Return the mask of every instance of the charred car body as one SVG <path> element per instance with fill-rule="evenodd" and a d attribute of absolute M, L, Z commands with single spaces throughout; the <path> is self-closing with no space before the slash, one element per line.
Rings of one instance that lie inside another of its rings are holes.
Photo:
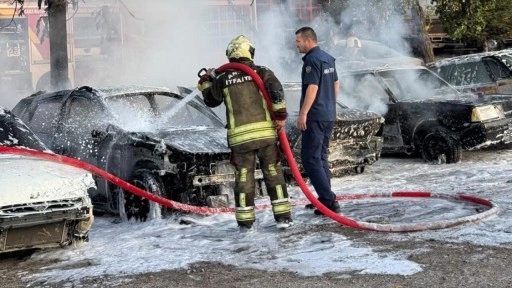
<path fill-rule="evenodd" d="M 368 112 L 356 109 L 351 109 L 338 101 L 337 104 L 337 114 L 336 121 L 330 141 L 328 160 L 332 176 L 340 176 L 351 172 L 362 173 L 366 166 L 374 164 L 380 157 L 383 143 L 382 130 L 384 118 L 378 114 L 373 112 Z M 301 88 L 301 83 L 283 83 L 289 114 L 285 127 L 292 152 L 301 171 L 305 175 L 300 159 L 301 141 L 301 132 L 296 126 L 300 106 Z M 283 158 L 285 172 L 290 173 L 287 161 Z"/>
<path fill-rule="evenodd" d="M 461 156 L 461 149 L 474 149 L 502 141 L 510 141 L 509 130 L 509 119 L 504 115 L 508 108 L 504 109 L 504 104 L 509 105 L 505 98 L 484 100 L 473 94 L 461 94 L 437 75 L 423 66 L 393 68 L 389 67 L 347 72 L 340 74 L 341 92 L 343 101 L 349 106 L 377 112 L 385 117 L 385 123 L 383 133 L 384 140 L 382 153 L 393 153 L 420 154 L 427 161 L 454 163 L 459 161 Z"/>
<path fill-rule="evenodd" d="M 82 87 L 72 90 L 66 90 L 50 93 L 35 95 L 22 99 L 13 110 L 42 140 L 54 152 L 76 158 L 98 167 L 151 193 L 186 204 L 205 206 L 224 205 L 228 200 L 233 173 L 229 158 L 230 154 L 226 141 L 226 130 L 216 114 L 196 101 L 182 102 L 183 97 L 165 88 L 133 87 L 116 88 L 97 90 L 90 87 Z M 97 176 L 96 180 L 98 191 L 90 196 L 95 206 L 95 211 L 117 213 L 124 219 L 138 219 L 143 220 L 160 216 L 169 210 L 132 194 Z"/>
<path fill-rule="evenodd" d="M 512 94 L 512 49 L 508 49 L 498 51 L 479 53 L 454 57 L 433 62 L 428 64 L 427 67 L 436 73 L 460 91 L 480 93 L 484 95 L 500 93 L 507 94 Z"/>
<path fill-rule="evenodd" d="M 84 170 L 62 164 L 31 157 L 11 154 L 0 154 L 0 180 L 2 188 L 0 192 L 0 253 L 5 252 L 28 249 L 58 247 L 68 245 L 77 240 L 87 239 L 88 232 L 93 222 L 92 205 L 88 192 L 95 190 L 95 185 L 91 174 Z M 0 106 L 0 146 L 6 146 L 45 151 L 51 153 L 39 139 L 32 132 L 28 127 L 9 111 Z"/>

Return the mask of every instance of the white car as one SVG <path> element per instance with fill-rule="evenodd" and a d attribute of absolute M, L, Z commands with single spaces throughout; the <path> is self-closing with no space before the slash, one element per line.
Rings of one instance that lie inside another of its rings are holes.
<path fill-rule="evenodd" d="M 33 157 L 4 153 L 0 153 L 0 253 L 25 249 L 59 247 L 71 244 L 75 239 L 88 239 L 88 233 L 93 221 L 93 210 L 91 201 L 87 190 L 96 188 L 92 175 L 87 171 L 67 165 Z M 0 145 L 4 147 L 13 147 L 40 150 L 51 153 L 30 129 L 8 110 L 0 107 Z"/>

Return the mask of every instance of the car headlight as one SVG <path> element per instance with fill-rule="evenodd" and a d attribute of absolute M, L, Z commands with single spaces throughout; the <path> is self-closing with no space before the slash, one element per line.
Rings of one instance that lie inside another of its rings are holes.
<path fill-rule="evenodd" d="M 503 109 L 500 105 L 487 105 L 485 106 L 475 107 L 472 109 L 471 118 L 471 122 L 480 122 L 495 119 L 501 119 L 505 118 L 504 114 Z"/>

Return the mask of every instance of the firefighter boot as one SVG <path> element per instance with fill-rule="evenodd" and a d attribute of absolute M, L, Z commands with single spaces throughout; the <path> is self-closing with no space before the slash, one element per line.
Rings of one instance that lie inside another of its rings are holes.
<path fill-rule="evenodd" d="M 271 202 L 272 206 L 272 210 L 274 214 L 274 217 L 276 221 L 276 227 L 279 229 L 284 229 L 288 228 L 293 225 L 293 221 L 291 217 L 291 206 L 287 198 L 283 198 L 285 199 L 280 199 L 272 201 Z"/>
<path fill-rule="evenodd" d="M 236 210 L 235 214 L 237 222 L 241 232 L 248 232 L 253 230 L 253 225 L 255 221 L 255 213 L 254 206 L 251 206 L 247 207 L 237 207 Z"/>

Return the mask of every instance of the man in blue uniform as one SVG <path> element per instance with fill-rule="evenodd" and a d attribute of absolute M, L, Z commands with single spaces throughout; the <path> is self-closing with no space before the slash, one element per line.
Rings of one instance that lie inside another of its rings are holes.
<path fill-rule="evenodd" d="M 341 212 L 339 204 L 336 200 L 336 195 L 331 191 L 330 174 L 328 159 L 328 151 L 329 143 L 336 117 L 336 98 L 339 91 L 339 84 L 334 57 L 322 50 L 317 44 L 317 35 L 311 27 L 302 27 L 296 31 L 296 45 L 299 53 L 305 53 L 302 59 L 304 63 L 302 69 L 302 90 L 300 104 L 300 110 L 296 125 L 302 132 L 301 162 L 318 196 L 318 200 L 328 208 L 336 213 Z M 319 215 L 323 214 L 319 210 L 315 210 L 315 214 Z"/>

